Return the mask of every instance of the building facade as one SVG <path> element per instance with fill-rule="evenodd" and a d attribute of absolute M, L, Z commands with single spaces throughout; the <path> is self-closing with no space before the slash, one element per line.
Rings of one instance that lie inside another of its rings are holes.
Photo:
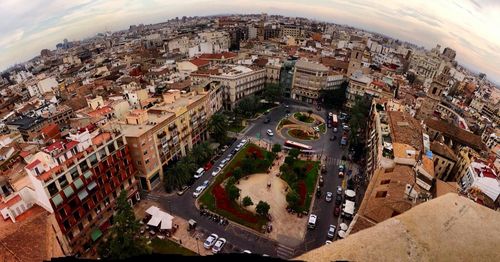
<path fill-rule="evenodd" d="M 295 63 L 292 87 L 291 90 L 291 98 L 294 99 L 309 103 L 316 103 L 320 95 L 320 91 L 326 88 L 327 84 L 327 79 L 329 68 L 321 64 L 307 61 L 303 60 L 300 60 Z"/>

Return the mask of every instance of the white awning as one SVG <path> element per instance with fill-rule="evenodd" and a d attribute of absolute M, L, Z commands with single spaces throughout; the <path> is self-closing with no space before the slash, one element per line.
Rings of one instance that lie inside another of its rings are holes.
<path fill-rule="evenodd" d="M 145 212 L 148 214 L 152 215 L 152 216 L 156 214 L 156 213 L 161 210 L 159 208 L 155 206 L 152 206 L 148 208 Z"/>
<path fill-rule="evenodd" d="M 346 196 L 351 198 L 355 197 L 356 194 L 355 191 L 351 190 L 346 190 L 345 193 Z"/>
<path fill-rule="evenodd" d="M 341 230 L 346 231 L 348 229 L 348 225 L 345 223 L 341 223 L 339 226 Z"/>
<path fill-rule="evenodd" d="M 167 229 L 172 229 L 172 219 L 168 219 L 164 218 L 161 221 L 161 225 L 160 229 L 165 230 L 165 229 L 169 230 Z"/>
<path fill-rule="evenodd" d="M 152 226 L 158 226 L 160 224 L 161 220 L 161 218 L 157 216 L 153 216 L 148 222 L 147 225 Z"/>

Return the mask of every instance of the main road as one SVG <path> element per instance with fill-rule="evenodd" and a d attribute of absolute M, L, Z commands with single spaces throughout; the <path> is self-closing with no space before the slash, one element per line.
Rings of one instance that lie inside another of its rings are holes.
<path fill-rule="evenodd" d="M 195 200 L 192 196 L 192 191 L 206 180 L 210 180 L 212 170 L 208 170 L 204 176 L 196 181 L 187 192 L 181 196 L 175 194 L 167 195 L 160 193 L 163 189 L 153 191 L 148 197 L 155 200 L 166 210 L 185 219 L 193 219 L 197 221 L 199 229 L 203 235 L 201 242 L 209 233 L 215 233 L 226 238 L 229 242 L 225 249 L 226 252 L 240 252 L 247 249 L 255 253 L 287 258 L 323 245 L 327 239 L 327 232 L 330 224 L 336 225 L 339 220 L 333 213 L 335 200 L 329 203 L 325 201 L 324 194 L 328 191 L 335 193 L 337 186 L 342 184 L 342 179 L 338 177 L 338 165 L 344 152 L 339 143 L 339 139 L 330 142 L 330 137 L 334 135 L 331 129 L 327 129 L 325 134 L 321 135 L 320 139 L 312 141 L 295 141 L 311 145 L 316 152 L 321 155 L 328 172 L 323 176 L 324 184 L 321 188 L 322 193 L 320 197 L 316 198 L 311 212 L 319 217 L 316 228 L 308 231 L 303 243 L 296 247 L 287 247 L 252 231 L 231 223 L 227 226 L 222 226 L 201 215 L 195 205 Z M 239 135 L 239 139 L 214 163 L 214 167 L 232 151 L 243 137 L 250 137 L 263 139 L 273 144 L 276 143 L 283 144 L 285 139 L 278 134 L 269 137 L 265 131 L 270 128 L 276 134 L 276 127 L 280 120 L 285 117 L 288 110 L 292 114 L 299 111 L 309 111 L 312 107 L 289 100 L 287 107 L 283 104 L 271 110 L 266 116 L 251 120 L 249 126 Z M 315 110 L 312 111 L 326 119 L 328 112 Z M 271 118 L 269 123 L 264 123 L 265 117 Z"/>

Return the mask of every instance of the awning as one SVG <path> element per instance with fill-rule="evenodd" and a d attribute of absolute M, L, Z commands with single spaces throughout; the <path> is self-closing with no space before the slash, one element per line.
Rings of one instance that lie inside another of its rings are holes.
<path fill-rule="evenodd" d="M 173 229 L 172 228 L 172 219 L 164 218 L 161 219 L 161 224 L 160 229 L 165 230 Z"/>
<path fill-rule="evenodd" d="M 152 226 L 157 226 L 159 225 L 161 221 L 161 217 L 155 216 L 154 216 L 148 221 L 147 225 Z"/>
<path fill-rule="evenodd" d="M 102 231 L 99 229 L 94 229 L 91 233 L 91 238 L 94 242 L 95 241 L 101 237 L 102 235 Z"/>
<path fill-rule="evenodd" d="M 351 198 L 355 197 L 356 194 L 355 191 L 351 190 L 346 190 L 345 193 L 346 196 Z"/>
<path fill-rule="evenodd" d="M 152 216 L 156 214 L 160 209 L 158 207 L 154 206 L 150 206 L 145 212 L 148 214 L 152 215 Z"/>

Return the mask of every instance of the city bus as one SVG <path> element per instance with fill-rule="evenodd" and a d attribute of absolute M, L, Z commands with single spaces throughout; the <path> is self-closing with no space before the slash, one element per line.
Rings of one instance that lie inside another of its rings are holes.
<path fill-rule="evenodd" d="M 336 114 L 333 114 L 331 117 L 332 122 L 332 126 L 336 128 L 337 126 L 338 128 L 338 119 Z"/>
<path fill-rule="evenodd" d="M 285 146 L 290 147 L 297 148 L 303 150 L 312 150 L 312 146 L 307 145 L 296 142 L 290 140 L 286 140 L 285 142 Z"/>

